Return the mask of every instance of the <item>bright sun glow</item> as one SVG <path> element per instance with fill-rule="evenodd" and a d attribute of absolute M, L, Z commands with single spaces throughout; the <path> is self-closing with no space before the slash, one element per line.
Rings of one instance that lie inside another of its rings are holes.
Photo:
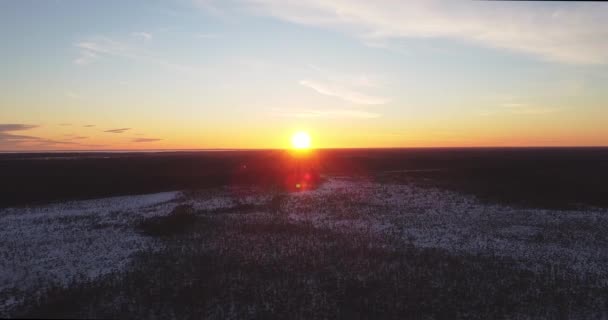
<path fill-rule="evenodd" d="M 310 148 L 311 139 L 308 133 L 300 131 L 300 132 L 295 133 L 292 137 L 292 144 L 295 149 L 306 149 Z"/>

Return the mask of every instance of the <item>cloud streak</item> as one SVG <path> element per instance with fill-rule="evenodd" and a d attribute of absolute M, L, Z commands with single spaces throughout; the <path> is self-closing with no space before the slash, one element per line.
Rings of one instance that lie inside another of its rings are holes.
<path fill-rule="evenodd" d="M 152 35 L 150 33 L 144 32 L 133 32 L 132 31 L 131 36 L 147 41 L 152 39 Z"/>
<path fill-rule="evenodd" d="M 348 109 L 331 109 L 327 110 L 313 109 L 286 109 L 276 108 L 271 110 L 271 113 L 276 116 L 283 117 L 306 118 L 335 118 L 342 119 L 346 118 L 365 119 L 370 119 L 377 118 L 381 117 L 381 114 L 358 110 Z"/>
<path fill-rule="evenodd" d="M 39 127 L 38 125 L 15 124 L 0 124 L 0 132 L 2 132 L 23 131 L 33 129 Z"/>
<path fill-rule="evenodd" d="M 81 47 L 80 54 L 77 58 L 73 60 L 74 64 L 81 66 L 89 65 L 98 59 L 98 55 L 94 52 Z"/>
<path fill-rule="evenodd" d="M 503 109 L 508 112 L 513 114 L 526 115 L 537 115 L 553 113 L 559 110 L 556 108 L 542 107 L 538 107 L 530 106 L 526 104 L 516 103 L 508 103 L 502 105 Z"/>
<path fill-rule="evenodd" d="M 19 134 L 14 134 L 15 131 L 26 131 L 40 127 L 36 125 L 16 124 L 0 124 L 0 148 L 10 149 L 20 145 L 34 145 L 38 147 L 62 145 L 74 145 L 79 143 L 68 141 L 63 141 L 43 138 L 34 136 Z"/>
<path fill-rule="evenodd" d="M 117 134 L 123 133 L 131 129 L 132 128 L 116 128 L 118 129 L 113 129 L 105 130 L 104 132 L 108 133 L 112 133 Z"/>
<path fill-rule="evenodd" d="M 112 56 L 132 59 L 136 59 L 143 56 L 141 53 L 137 53 L 133 48 L 123 43 L 118 42 L 108 38 L 102 37 L 79 42 L 74 45 L 81 51 L 81 56 L 74 61 L 76 64 L 85 65 L 93 62 L 102 56 Z"/>
<path fill-rule="evenodd" d="M 592 3 L 537 5 L 529 5 L 515 2 L 473 1 L 462 2 L 456 1 L 426 0 L 422 1 L 364 0 L 310 0 L 306 1 L 262 0 L 242 0 L 237 2 L 258 14 L 269 16 L 292 23 L 312 26 L 340 31 L 360 39 L 363 43 L 378 47 L 390 46 L 392 40 L 411 38 L 433 38 L 456 39 L 486 47 L 504 49 L 534 56 L 545 60 L 577 64 L 608 64 L 608 42 L 606 41 L 608 26 L 608 4 Z"/>
<path fill-rule="evenodd" d="M 481 112 L 480 115 L 484 116 L 488 116 L 500 114 L 526 115 L 542 115 L 554 113 L 560 111 L 560 108 L 531 106 L 524 103 L 505 103 L 501 105 L 500 104 L 500 108 L 496 108 L 492 110 L 486 111 Z"/>
<path fill-rule="evenodd" d="M 373 105 L 385 104 L 388 100 L 384 98 L 365 94 L 353 90 L 336 83 L 324 81 L 306 80 L 301 80 L 299 84 L 315 91 L 320 94 L 333 97 L 336 97 L 356 104 Z"/>
<path fill-rule="evenodd" d="M 75 43 L 74 46 L 80 51 L 80 55 L 73 61 L 75 65 L 85 66 L 93 63 L 103 58 L 119 58 L 148 63 L 159 66 L 168 70 L 181 73 L 194 74 L 201 71 L 200 68 L 179 63 L 172 62 L 138 46 L 138 44 L 127 41 L 119 41 L 106 37 L 96 37 Z"/>
<path fill-rule="evenodd" d="M 135 138 L 137 139 L 133 139 L 132 142 L 138 143 L 155 142 L 163 140 L 164 139 L 152 138 Z"/>
<path fill-rule="evenodd" d="M 64 136 L 66 136 L 68 140 L 78 140 L 87 139 L 90 137 L 86 136 L 82 136 L 71 134 L 67 134 Z"/>
<path fill-rule="evenodd" d="M 309 68 L 314 72 L 309 79 L 300 80 L 298 84 L 313 90 L 322 95 L 334 97 L 353 103 L 363 105 L 376 105 L 388 103 L 388 98 L 386 98 L 361 92 L 380 87 L 380 83 L 375 77 L 359 74 L 355 75 L 332 72 L 310 64 Z"/>

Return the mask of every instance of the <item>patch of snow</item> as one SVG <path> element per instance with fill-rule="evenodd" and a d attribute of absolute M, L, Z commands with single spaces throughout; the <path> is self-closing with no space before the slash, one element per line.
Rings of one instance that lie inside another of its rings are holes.
<path fill-rule="evenodd" d="M 450 191 L 406 185 L 386 184 L 348 178 L 332 177 L 319 189 L 290 195 L 284 206 L 290 220 L 298 222 L 311 222 L 314 226 L 339 230 L 362 230 L 385 234 L 397 231 L 403 241 L 419 247 L 445 249 L 456 254 L 477 254 L 509 257 L 521 261 L 524 266 L 550 262 L 567 266 L 579 275 L 590 274 L 598 275 L 608 280 L 608 251 L 601 249 L 608 246 L 608 209 L 570 210 L 522 209 L 482 203 L 474 197 Z"/>
<path fill-rule="evenodd" d="M 179 192 L 166 192 L 154 194 L 106 198 L 102 199 L 68 202 L 43 206 L 19 208 L 9 208 L 0 210 L 0 301 L 5 301 L 0 306 L 0 317 L 9 308 L 20 302 L 28 291 L 48 285 L 66 286 L 75 281 L 93 280 L 113 272 L 119 272 L 125 269 L 134 253 L 155 244 L 153 239 L 139 235 L 130 224 L 138 218 L 153 215 L 168 214 L 176 204 L 169 203 L 178 197 Z"/>

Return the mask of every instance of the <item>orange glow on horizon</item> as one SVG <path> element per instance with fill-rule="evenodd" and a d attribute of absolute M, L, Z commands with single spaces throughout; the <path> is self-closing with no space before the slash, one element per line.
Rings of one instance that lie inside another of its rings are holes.
<path fill-rule="evenodd" d="M 180 126 L 158 123 L 151 125 L 140 123 L 132 126 L 137 128 L 118 133 L 108 132 L 108 130 L 129 126 L 123 124 L 105 123 L 90 127 L 74 124 L 70 126 L 50 125 L 43 125 L 26 130 L 10 132 L 10 134 L 34 137 L 14 145 L 0 143 L 0 151 L 73 150 L 163 150 L 230 149 L 288 149 L 300 155 L 305 155 L 314 149 L 337 148 L 419 148 L 448 147 L 520 147 L 543 146 L 608 146 L 608 131 L 604 128 L 589 128 L 584 131 L 578 127 L 559 126 L 554 128 L 553 123 L 542 126 L 529 126 L 522 124 L 483 123 L 470 121 L 450 128 L 449 123 L 439 123 L 432 127 L 427 127 L 420 124 L 412 124 L 405 129 L 396 128 L 386 128 L 380 125 L 366 127 L 362 130 L 353 130 L 345 125 L 329 125 L 324 122 L 296 124 L 286 124 L 279 128 L 258 126 L 250 126 L 240 127 L 238 131 L 229 126 L 198 126 L 186 124 Z M 306 131 L 293 131 L 293 127 L 306 127 Z M 311 135 L 314 131 L 314 137 L 323 137 L 312 142 Z"/>

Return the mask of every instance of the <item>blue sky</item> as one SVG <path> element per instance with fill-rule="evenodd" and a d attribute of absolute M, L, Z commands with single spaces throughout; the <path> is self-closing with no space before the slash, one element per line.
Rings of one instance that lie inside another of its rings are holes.
<path fill-rule="evenodd" d="M 294 131 L 308 130 L 317 147 L 376 147 L 524 145 L 608 145 L 608 131 L 605 127 L 608 71 L 608 5 L 601 3 L 438 1 L 371 1 L 322 0 L 300 1 L 259 0 L 201 1 L 55 1 L 0 1 L 0 40 L 4 44 L 0 57 L 0 150 L 64 149 L 215 148 L 272 148 L 285 146 Z"/>

